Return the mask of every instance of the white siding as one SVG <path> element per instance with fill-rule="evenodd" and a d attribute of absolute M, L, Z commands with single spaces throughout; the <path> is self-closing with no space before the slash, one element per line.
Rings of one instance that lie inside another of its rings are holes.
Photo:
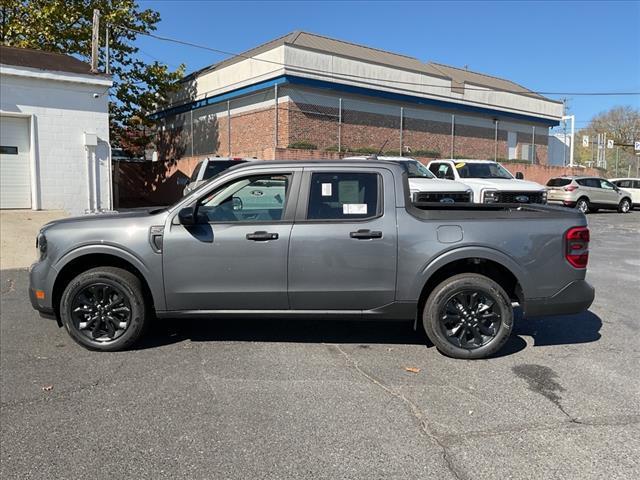
<path fill-rule="evenodd" d="M 32 154 L 35 164 L 37 190 L 41 209 L 63 209 L 77 215 L 88 208 L 87 166 L 87 153 L 84 146 L 83 132 L 96 133 L 99 139 L 96 155 L 98 166 L 98 192 L 101 208 L 107 208 L 109 204 L 108 148 L 105 142 L 109 140 L 106 86 L 63 81 L 50 78 L 35 78 L 30 71 L 27 76 L 9 75 L 3 70 L 0 85 L 0 110 L 4 115 L 17 114 L 32 116 L 34 150 Z"/>

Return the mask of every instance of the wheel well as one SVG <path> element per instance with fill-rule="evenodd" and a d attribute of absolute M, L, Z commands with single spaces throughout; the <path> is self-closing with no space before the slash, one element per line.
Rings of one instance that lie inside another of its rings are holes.
<path fill-rule="evenodd" d="M 116 267 L 128 271 L 138 277 L 141 283 L 145 302 L 153 310 L 153 298 L 150 290 L 145 278 L 137 268 L 129 262 L 117 256 L 106 254 L 89 254 L 74 259 L 64 266 L 56 278 L 53 289 L 52 297 L 53 307 L 57 318 L 60 322 L 60 314 L 59 309 L 61 297 L 64 290 L 71 280 L 80 274 L 93 268 L 100 267 Z"/>
<path fill-rule="evenodd" d="M 465 273 L 475 273 L 483 275 L 493 280 L 503 288 L 512 300 L 520 302 L 522 297 L 521 288 L 516 277 L 509 269 L 494 261 L 482 258 L 475 257 L 458 260 L 445 265 L 431 275 L 422 290 L 419 301 L 419 312 L 421 312 L 425 304 L 427 299 L 435 287 L 448 278 L 455 275 Z"/>

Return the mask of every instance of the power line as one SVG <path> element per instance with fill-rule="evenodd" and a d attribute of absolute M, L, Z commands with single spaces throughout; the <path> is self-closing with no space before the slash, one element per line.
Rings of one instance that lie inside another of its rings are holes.
<path fill-rule="evenodd" d="M 340 73 L 330 73 L 324 70 L 305 67 L 300 67 L 288 65 L 284 63 L 227 51 L 191 42 L 172 38 L 121 26 L 115 27 L 113 28 L 117 28 L 153 38 L 163 41 L 170 42 L 201 49 L 233 57 L 237 57 L 271 64 L 283 67 L 293 68 L 301 72 L 316 73 L 326 75 L 328 74 L 334 78 L 338 78 L 342 77 L 373 81 L 417 86 L 441 88 L 449 89 L 449 86 L 405 81 L 392 81 L 352 74 Z M 464 86 L 465 90 L 520 94 L 555 95 L 596 96 L 633 96 L 640 95 L 640 92 L 559 92 L 545 91 L 513 90 L 497 88 L 477 88 Z M 205 94 L 210 92 L 202 92 Z"/>

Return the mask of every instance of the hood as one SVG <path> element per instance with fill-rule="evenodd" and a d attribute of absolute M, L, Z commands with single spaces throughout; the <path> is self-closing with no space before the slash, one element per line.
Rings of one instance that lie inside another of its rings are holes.
<path fill-rule="evenodd" d="M 105 224 L 130 220 L 131 221 L 147 219 L 153 216 L 159 215 L 165 212 L 165 209 L 160 207 L 150 207 L 148 208 L 133 211 L 121 212 L 114 211 L 109 213 L 89 214 L 78 216 L 64 218 L 52 221 L 42 226 L 40 230 L 62 227 L 84 226 L 86 229 L 92 223 L 101 226 Z"/>
<path fill-rule="evenodd" d="M 470 190 L 469 186 L 463 183 L 457 181 L 440 179 L 420 178 L 409 178 L 408 180 L 411 191 L 430 192 L 465 192 Z"/>
<path fill-rule="evenodd" d="M 468 185 L 473 187 L 488 188 L 495 188 L 496 190 L 507 191 L 540 191 L 545 190 L 545 187 L 535 182 L 528 181 L 524 180 L 514 179 L 484 178 L 464 178 L 463 181 Z"/>

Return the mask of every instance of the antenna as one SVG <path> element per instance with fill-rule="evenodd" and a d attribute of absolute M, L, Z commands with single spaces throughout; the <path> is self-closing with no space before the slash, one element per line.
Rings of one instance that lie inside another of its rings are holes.
<path fill-rule="evenodd" d="M 377 154 L 377 156 L 381 155 L 383 151 L 384 148 L 389 141 L 389 138 L 387 138 L 380 148 L 380 149 Z"/>

